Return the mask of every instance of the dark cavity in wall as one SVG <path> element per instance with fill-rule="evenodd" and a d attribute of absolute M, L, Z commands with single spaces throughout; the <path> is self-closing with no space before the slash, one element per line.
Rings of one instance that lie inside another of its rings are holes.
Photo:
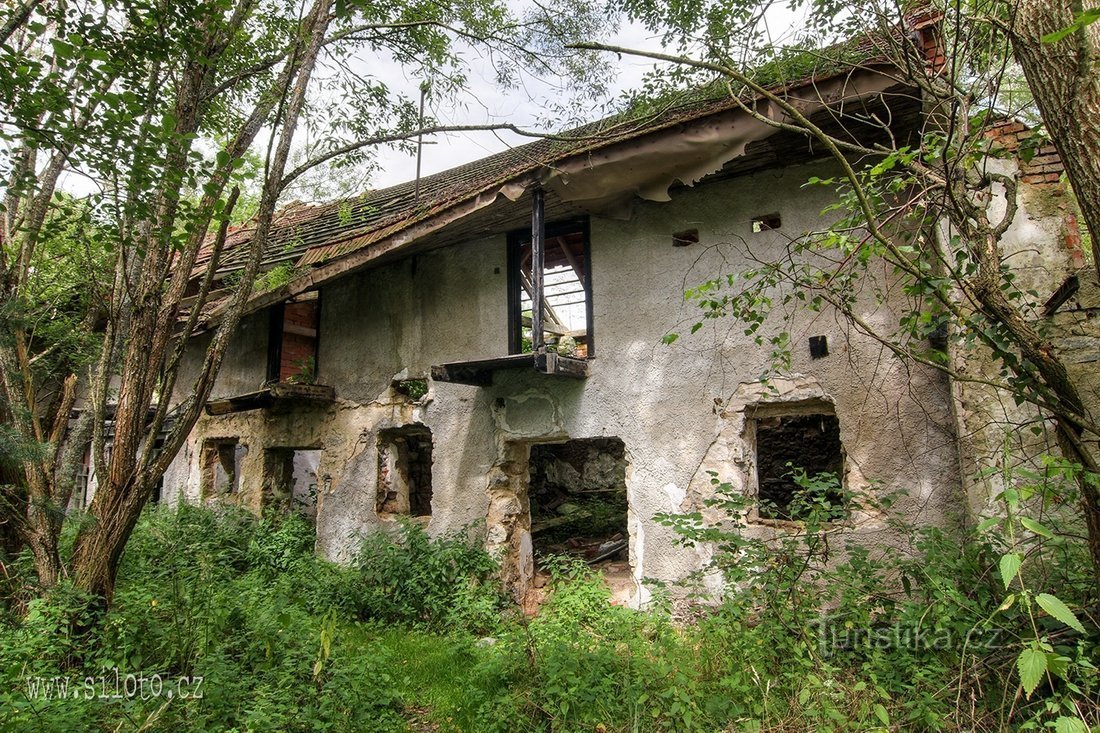
<path fill-rule="evenodd" d="M 410 425 L 380 431 L 378 441 L 378 473 L 376 503 L 376 510 L 379 516 L 406 515 L 414 517 L 430 517 L 432 494 L 432 435 L 430 429 L 422 425 Z"/>
<path fill-rule="evenodd" d="M 574 439 L 560 444 L 541 444 L 532 446 L 530 456 L 530 479 L 528 491 L 531 515 L 531 531 L 537 568 L 547 555 L 565 555 L 577 557 L 608 571 L 622 570 L 629 577 L 625 446 L 619 438 Z"/>
<path fill-rule="evenodd" d="M 201 493 L 204 498 L 233 495 L 237 494 L 240 486 L 242 462 L 248 450 L 247 446 L 242 444 L 234 437 L 224 439 L 209 439 L 204 441 L 201 459 L 202 472 L 201 479 Z"/>
<path fill-rule="evenodd" d="M 756 458 L 759 516 L 770 519 L 805 519 L 807 512 L 806 495 L 799 496 L 801 488 L 796 480 L 801 470 L 809 477 L 831 486 L 819 499 L 829 507 L 842 508 L 844 499 L 839 491 L 844 471 L 844 457 L 837 417 L 831 414 L 795 414 L 758 417 L 755 424 L 757 454 Z"/>
<path fill-rule="evenodd" d="M 298 512 L 311 521 L 316 519 L 317 500 L 320 482 L 318 474 L 321 453 L 320 449 L 302 448 L 273 448 L 265 450 L 264 458 L 265 488 L 265 499 L 284 509 Z"/>

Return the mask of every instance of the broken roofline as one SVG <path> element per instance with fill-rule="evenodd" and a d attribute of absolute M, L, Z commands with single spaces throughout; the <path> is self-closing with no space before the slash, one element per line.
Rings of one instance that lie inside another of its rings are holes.
<path fill-rule="evenodd" d="M 745 101 L 726 96 L 718 99 L 707 97 L 638 118 L 612 117 L 562 135 L 540 140 L 420 179 L 421 200 L 413 200 L 413 181 L 347 200 L 313 207 L 284 208 L 284 221 L 273 230 L 264 258 L 265 266 L 287 261 L 309 269 L 279 287 L 252 295 L 244 313 L 255 312 L 360 269 L 496 202 L 501 195 L 514 202 L 533 185 L 555 191 L 566 201 L 597 210 L 635 195 L 648 200 L 667 201 L 669 187 L 677 181 L 690 185 L 746 153 L 747 144 L 775 135 L 777 129 L 753 118 L 740 107 Z M 832 59 L 830 67 L 768 89 L 795 102 L 806 115 L 858 101 L 867 101 L 898 85 L 897 68 L 873 52 L 873 43 L 847 45 L 848 61 Z M 225 247 L 230 264 L 219 269 L 220 273 L 240 268 L 231 261 L 250 240 L 249 230 L 238 230 Z M 215 301 L 201 322 L 200 331 L 217 326 L 228 301 Z M 761 96 L 749 100 L 756 110 L 775 120 L 784 116 Z M 612 189 L 608 183 L 615 168 L 628 168 L 625 188 Z M 656 173 L 645 179 L 637 176 L 638 162 L 645 159 Z M 365 217 L 387 208 L 375 221 L 356 221 L 355 207 Z"/>

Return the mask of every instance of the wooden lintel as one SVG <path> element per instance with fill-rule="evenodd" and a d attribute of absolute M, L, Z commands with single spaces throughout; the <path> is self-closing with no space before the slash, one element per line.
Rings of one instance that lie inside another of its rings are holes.
<path fill-rule="evenodd" d="M 458 364 L 432 365 L 430 371 L 433 381 L 463 384 L 474 386 L 490 386 L 492 382 L 492 371 L 466 367 L 460 363 Z"/>
<path fill-rule="evenodd" d="M 278 383 L 259 391 L 210 401 L 205 406 L 205 410 L 208 415 L 217 416 L 258 409 L 266 409 L 278 406 L 288 407 L 297 404 L 331 402 L 335 400 L 335 390 L 332 386 L 306 384 Z"/>
<path fill-rule="evenodd" d="M 449 363 L 431 366 L 431 376 L 434 381 L 457 383 L 483 387 L 492 385 L 493 375 L 498 371 L 516 369 L 534 369 L 537 373 L 577 379 L 584 379 L 588 375 L 587 360 L 560 356 L 551 352 L 536 355 L 532 353 L 517 354 L 491 359 Z"/>
<path fill-rule="evenodd" d="M 303 336 L 309 338 L 316 338 L 318 334 L 317 329 L 293 324 L 284 323 L 282 329 L 283 333 Z"/>

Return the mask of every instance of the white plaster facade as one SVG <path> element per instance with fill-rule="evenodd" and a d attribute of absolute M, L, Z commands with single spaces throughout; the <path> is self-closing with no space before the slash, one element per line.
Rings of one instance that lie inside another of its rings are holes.
<path fill-rule="evenodd" d="M 807 178 L 832 173 L 829 165 L 814 164 L 775 169 L 674 190 L 668 203 L 635 201 L 627 218 L 589 217 L 596 354 L 586 380 L 561 379 L 527 370 L 500 371 L 486 388 L 430 381 L 428 395 L 413 403 L 390 387 L 395 377 L 426 377 L 434 364 L 507 354 L 506 230 L 418 252 L 322 285 L 317 382 L 335 387 L 336 403 L 287 411 L 260 409 L 202 418 L 164 480 L 164 500 L 200 501 L 200 450 L 205 439 L 235 436 L 248 447 L 236 500 L 257 511 L 263 502 L 263 451 L 274 448 L 319 449 L 317 549 L 326 556 L 343 561 L 355 552 L 359 537 L 382 526 L 374 501 L 378 476 L 378 431 L 415 422 L 431 429 L 433 444 L 431 533 L 453 532 L 482 522 L 485 541 L 503 554 L 506 580 L 521 591 L 530 576 L 529 515 L 523 486 L 527 449 L 534 443 L 607 436 L 619 437 L 627 449 L 631 571 L 639 582 L 632 601 L 645 601 L 644 577 L 676 582 L 707 563 L 707 550 L 681 548 L 671 530 L 653 521 L 654 513 L 696 510 L 711 491 L 710 472 L 751 494 L 755 490 L 754 447 L 746 423 L 753 407 L 765 403 L 829 402 L 839 420 L 849 489 L 903 495 L 894 508 L 915 522 L 959 522 L 964 506 L 952 390 L 945 376 L 933 370 L 901 363 L 830 311 L 795 313 L 787 325 L 774 315 L 767 328 L 790 331 L 794 360 L 789 374 L 766 387 L 758 380 L 769 368 L 769 348 L 760 347 L 731 319 L 716 320 L 691 337 L 685 331 L 698 317 L 683 289 L 783 252 L 788 238 L 817 227 L 832 194 L 824 187 L 804 187 Z M 215 398 L 257 390 L 264 381 L 267 327 L 265 310 L 247 317 L 218 377 Z M 836 531 L 874 543 L 891 541 L 883 517 L 857 516 Z M 896 324 L 898 316 L 889 303 L 868 295 L 862 317 L 870 323 Z M 783 218 L 780 230 L 752 232 L 751 218 L 776 211 Z M 823 334 L 829 340 L 829 356 L 811 360 L 806 339 Z M 672 247 L 672 233 L 697 228 L 700 242 L 686 247 Z M 686 334 L 668 346 L 660 339 L 671 330 Z M 753 531 L 775 533 L 774 523 L 761 522 Z M 876 284 L 886 294 L 892 292 L 887 278 Z"/>

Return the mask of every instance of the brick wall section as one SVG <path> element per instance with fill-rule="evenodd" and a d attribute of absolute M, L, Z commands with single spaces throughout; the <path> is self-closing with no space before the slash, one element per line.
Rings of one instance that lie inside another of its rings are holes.
<path fill-rule="evenodd" d="M 318 323 L 317 300 L 285 304 L 283 324 L 284 328 L 281 346 L 279 380 L 286 381 L 292 377 L 302 374 L 304 365 L 308 365 L 312 361 L 315 368 L 317 345 L 317 335 L 310 336 L 302 333 L 289 332 L 288 328 L 309 330 L 316 334 Z"/>
<path fill-rule="evenodd" d="M 1031 160 L 1025 162 L 1020 159 L 1020 182 L 1034 185 L 1059 183 L 1064 169 L 1058 153 L 1053 143 L 1048 142 L 1037 150 Z M 1023 122 L 1012 120 L 1003 120 L 992 124 L 985 134 L 1010 152 L 1016 152 L 1023 141 L 1031 137 L 1033 133 Z"/>
<path fill-rule="evenodd" d="M 1029 162 L 1018 158 L 1019 171 L 1018 182 L 1065 197 L 1060 207 L 1063 211 L 1062 239 L 1064 245 L 1072 254 L 1077 267 L 1084 265 L 1080 228 L 1076 213 L 1070 209 L 1072 205 L 1068 196 L 1068 186 L 1062 182 L 1064 167 L 1054 143 L 1048 142 L 1036 150 Z M 1017 153 L 1022 143 L 1035 133 L 1025 124 L 1016 120 L 1002 120 L 991 124 L 985 134 L 1008 152 Z"/>
<path fill-rule="evenodd" d="M 925 27 L 920 30 L 921 50 L 931 73 L 935 75 L 941 72 L 946 66 L 947 60 L 938 25 Z"/>

